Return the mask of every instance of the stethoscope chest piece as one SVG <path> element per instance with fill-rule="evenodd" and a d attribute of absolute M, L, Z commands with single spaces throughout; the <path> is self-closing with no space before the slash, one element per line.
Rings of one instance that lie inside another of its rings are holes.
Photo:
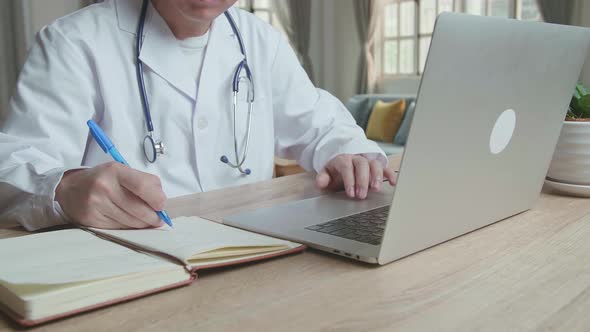
<path fill-rule="evenodd" d="M 144 144 L 144 153 L 146 158 L 150 163 L 154 163 L 158 157 L 164 154 L 165 150 L 164 144 L 160 141 L 154 139 L 149 133 L 144 139 L 143 146 Z"/>

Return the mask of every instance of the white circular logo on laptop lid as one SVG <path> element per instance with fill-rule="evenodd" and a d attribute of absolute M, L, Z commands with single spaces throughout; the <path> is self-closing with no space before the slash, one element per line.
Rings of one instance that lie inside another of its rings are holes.
<path fill-rule="evenodd" d="M 498 118 L 491 133 L 489 146 L 492 154 L 498 154 L 505 150 L 512 138 L 514 133 L 516 122 L 516 115 L 514 109 L 508 109 L 501 114 Z"/>

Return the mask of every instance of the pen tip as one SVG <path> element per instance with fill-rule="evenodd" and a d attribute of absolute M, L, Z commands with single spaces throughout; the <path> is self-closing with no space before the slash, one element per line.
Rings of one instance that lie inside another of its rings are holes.
<path fill-rule="evenodd" d="M 164 211 L 158 211 L 158 214 L 165 223 L 172 228 L 173 226 L 172 222 L 170 218 L 166 212 Z"/>

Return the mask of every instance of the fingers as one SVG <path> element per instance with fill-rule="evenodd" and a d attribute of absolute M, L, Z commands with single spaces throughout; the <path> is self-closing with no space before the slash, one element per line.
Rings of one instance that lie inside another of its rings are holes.
<path fill-rule="evenodd" d="M 369 162 L 371 176 L 370 181 L 370 187 L 372 191 L 377 192 L 381 189 L 381 184 L 382 186 L 384 172 L 382 164 L 378 161 L 377 160 L 373 160 Z"/>
<path fill-rule="evenodd" d="M 367 196 L 370 178 L 370 168 L 368 160 L 366 158 L 358 156 L 353 158 L 352 161 L 354 168 L 355 197 L 361 199 L 365 199 Z"/>
<path fill-rule="evenodd" d="M 154 210 L 159 211 L 163 210 L 166 201 L 166 197 L 162 189 L 160 180 L 157 176 L 128 168 L 124 168 L 118 174 L 120 184 L 138 197 L 150 206 Z"/>
<path fill-rule="evenodd" d="M 104 229 L 129 229 L 129 227 L 123 225 L 107 216 L 106 216 L 96 209 L 91 212 L 86 212 L 85 214 L 86 218 L 83 218 L 72 220 L 77 224 L 88 227 L 94 227 Z"/>
<path fill-rule="evenodd" d="M 122 224 L 118 221 L 108 216 L 104 215 L 102 215 L 101 227 L 99 228 L 112 229 L 132 229 L 132 228 L 123 224 Z"/>
<path fill-rule="evenodd" d="M 337 185 L 343 184 L 345 190 L 348 197 L 353 198 L 364 199 L 367 197 L 369 189 L 376 192 L 382 188 L 384 179 L 387 179 L 392 186 L 396 184 L 397 176 L 393 170 L 388 168 L 384 168 L 382 163 L 377 160 L 369 160 L 365 157 L 361 155 L 350 155 L 344 154 L 338 156 L 331 160 L 321 172 L 316 176 L 316 185 L 322 189 L 327 188 L 336 189 Z"/>
<path fill-rule="evenodd" d="M 390 168 L 386 168 L 383 170 L 383 174 L 388 181 L 389 181 L 390 185 L 395 186 L 397 182 L 397 173 L 391 169 Z"/>
<path fill-rule="evenodd" d="M 153 226 L 141 220 L 125 211 L 123 206 L 120 206 L 111 201 L 107 201 L 101 206 L 100 213 L 109 219 L 118 223 L 121 225 L 120 228 L 127 228 L 138 229 L 151 227 Z"/>
<path fill-rule="evenodd" d="M 339 173 L 343 183 L 345 191 L 348 197 L 355 198 L 355 172 L 353 163 L 352 158 L 348 157 L 341 157 L 339 156 L 337 161 L 334 166 L 335 170 Z"/>
<path fill-rule="evenodd" d="M 151 227 L 159 225 L 157 214 L 148 204 L 122 186 L 120 179 L 132 177 L 138 173 L 142 176 L 141 172 L 134 171 L 122 165 L 112 163 L 104 165 L 104 172 L 93 180 L 92 193 L 95 208 L 103 215 L 107 216 L 111 219 L 128 228 L 142 228 Z"/>
<path fill-rule="evenodd" d="M 145 202 L 123 187 L 120 187 L 120 190 L 116 190 L 111 194 L 113 203 L 135 219 L 141 221 L 144 227 L 156 227 L 160 226 L 160 220 L 153 208 L 152 208 Z"/>
<path fill-rule="evenodd" d="M 325 189 L 329 186 L 331 182 L 331 178 L 330 175 L 326 169 L 325 168 L 317 174 L 315 183 L 318 188 L 321 189 Z"/>
<path fill-rule="evenodd" d="M 366 198 L 370 187 L 374 189 L 375 185 L 375 179 L 379 178 L 382 182 L 383 172 L 382 166 L 377 162 L 371 164 L 368 159 L 359 155 L 339 155 L 329 162 L 325 169 L 319 173 L 316 179 L 316 184 L 321 188 L 329 187 L 332 188 L 338 181 L 338 184 L 342 183 L 346 193 L 349 198 L 355 198 L 364 199 Z"/>

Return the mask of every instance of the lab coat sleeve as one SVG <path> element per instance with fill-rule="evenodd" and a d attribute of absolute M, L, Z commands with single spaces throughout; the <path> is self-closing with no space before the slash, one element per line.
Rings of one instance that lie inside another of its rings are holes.
<path fill-rule="evenodd" d="M 17 221 L 28 230 L 34 230 L 66 223 L 58 205 L 54 202 L 55 190 L 65 171 L 80 167 L 87 141 L 88 133 L 85 122 L 95 114 L 96 89 L 90 59 L 82 54 L 82 47 L 76 46 L 57 29 L 50 26 L 43 29 L 38 35 L 21 72 L 14 95 L 7 110 L 6 118 L 0 125 L 0 222 Z"/>
<path fill-rule="evenodd" d="M 275 154 L 280 157 L 297 160 L 300 165 L 306 169 L 318 172 L 331 160 L 339 154 L 361 154 L 370 159 L 378 159 L 385 167 L 387 163 L 386 156 L 376 143 L 367 139 L 362 129 L 358 126 L 350 113 L 339 100 L 324 90 L 316 89 L 305 72 L 287 41 L 281 36 L 279 40 L 272 70 L 273 104 L 275 131 Z"/>

